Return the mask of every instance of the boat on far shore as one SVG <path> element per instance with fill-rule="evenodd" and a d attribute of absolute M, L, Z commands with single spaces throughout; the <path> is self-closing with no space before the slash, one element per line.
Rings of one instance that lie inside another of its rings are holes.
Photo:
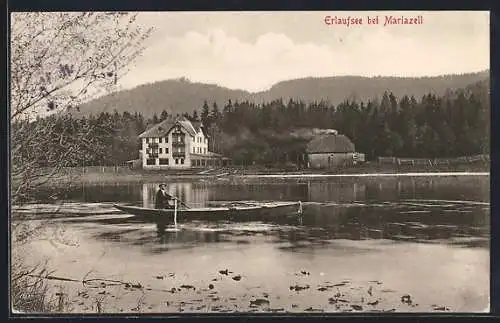
<path fill-rule="evenodd" d="M 302 203 L 299 201 L 273 201 L 269 202 L 247 201 L 235 201 L 231 202 L 223 201 L 212 201 L 205 207 L 199 207 L 193 208 L 181 207 L 174 209 L 158 209 L 127 205 L 122 205 L 114 204 L 115 208 L 121 211 L 133 215 L 132 219 L 138 221 L 171 224 L 193 220 L 209 220 L 246 221 L 283 220 L 292 217 L 296 217 L 302 215 Z"/>

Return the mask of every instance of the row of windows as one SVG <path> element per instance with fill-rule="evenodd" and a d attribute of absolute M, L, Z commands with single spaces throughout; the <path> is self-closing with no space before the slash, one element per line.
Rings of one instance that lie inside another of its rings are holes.
<path fill-rule="evenodd" d="M 169 159 L 167 158 L 160 158 L 158 159 L 159 165 L 169 165 Z M 147 159 L 146 162 L 147 165 L 156 165 L 156 163 L 157 159 L 153 159 Z M 175 164 L 179 164 L 183 165 L 184 163 L 184 159 L 182 158 L 177 158 L 174 160 Z"/>
<path fill-rule="evenodd" d="M 163 148 L 157 148 L 151 149 L 153 148 L 147 148 L 146 151 L 146 153 L 151 154 L 151 153 L 154 154 L 159 154 L 157 153 L 162 154 L 163 152 Z M 165 148 L 165 154 L 168 154 L 169 152 L 169 148 Z"/>
<path fill-rule="evenodd" d="M 163 139 L 165 139 L 165 143 L 168 143 L 168 137 L 163 138 L 161 137 L 159 138 L 146 138 L 146 143 L 162 143 L 163 141 Z"/>
<path fill-rule="evenodd" d="M 200 143 L 205 142 L 205 143 L 207 142 L 207 138 L 197 137 L 196 138 L 196 142 Z M 195 142 L 195 138 L 193 138 L 193 142 Z"/>
<path fill-rule="evenodd" d="M 163 139 L 165 143 L 168 143 L 168 137 L 161 137 L 159 138 L 146 138 L 146 143 L 163 143 Z M 173 139 L 174 142 L 184 142 L 184 135 L 173 135 L 172 139 Z M 197 137 L 196 140 L 198 143 L 207 142 L 207 139 L 205 138 Z M 193 142 L 195 142 L 195 138 L 193 138 Z"/>
<path fill-rule="evenodd" d="M 147 154 L 163 154 L 163 148 L 147 148 L 146 151 Z M 183 148 L 179 148 L 175 149 L 174 147 L 173 152 L 174 153 L 186 154 L 185 153 L 185 149 Z M 169 154 L 169 148 L 165 148 L 164 154 Z M 194 152 L 194 149 L 193 150 Z M 205 150 L 206 152 L 206 149 Z"/>
<path fill-rule="evenodd" d="M 203 149 L 200 147 L 193 147 L 193 153 L 197 153 L 201 154 L 202 153 L 206 154 L 207 152 L 207 148 L 203 148 Z"/>

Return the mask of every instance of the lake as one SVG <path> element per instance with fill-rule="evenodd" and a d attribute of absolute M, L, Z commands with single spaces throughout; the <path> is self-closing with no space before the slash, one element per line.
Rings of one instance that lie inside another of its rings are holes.
<path fill-rule="evenodd" d="M 317 179 L 249 179 L 230 180 L 221 178 L 166 182 L 168 191 L 192 207 L 205 206 L 211 201 L 256 200 L 303 201 L 303 213 L 301 219 L 290 219 L 287 223 L 210 221 L 180 222 L 177 227 L 133 222 L 112 207 L 115 202 L 151 207 L 160 182 L 103 184 L 97 183 L 78 183 L 67 189 L 41 190 L 36 197 L 40 202 L 15 208 L 15 217 L 31 223 L 43 220 L 45 228 L 39 239 L 22 248 L 33 262 L 46 260 L 57 276 L 79 280 L 92 277 L 94 285 L 87 284 L 85 291 L 71 287 L 74 283 L 53 282 L 73 291 L 72 312 L 93 312 L 98 298 L 106 312 L 295 312 L 391 311 L 414 312 L 444 311 L 459 312 L 480 312 L 489 310 L 489 288 L 490 193 L 489 176 L 430 176 L 426 177 L 339 178 Z"/>

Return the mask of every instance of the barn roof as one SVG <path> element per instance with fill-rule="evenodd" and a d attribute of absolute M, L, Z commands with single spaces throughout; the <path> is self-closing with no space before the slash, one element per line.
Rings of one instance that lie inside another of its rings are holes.
<path fill-rule="evenodd" d="M 310 141 L 307 145 L 306 151 L 309 153 L 346 153 L 355 152 L 355 147 L 351 140 L 347 136 L 331 133 L 333 134 L 326 134 L 317 136 Z"/>

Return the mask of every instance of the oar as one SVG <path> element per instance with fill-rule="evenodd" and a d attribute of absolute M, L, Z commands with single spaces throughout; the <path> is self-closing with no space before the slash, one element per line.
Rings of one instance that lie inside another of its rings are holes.
<path fill-rule="evenodd" d="M 185 207 L 189 209 L 190 207 L 183 202 L 183 201 L 178 198 L 174 196 L 171 196 L 176 199 L 177 199 L 178 202 Z"/>

